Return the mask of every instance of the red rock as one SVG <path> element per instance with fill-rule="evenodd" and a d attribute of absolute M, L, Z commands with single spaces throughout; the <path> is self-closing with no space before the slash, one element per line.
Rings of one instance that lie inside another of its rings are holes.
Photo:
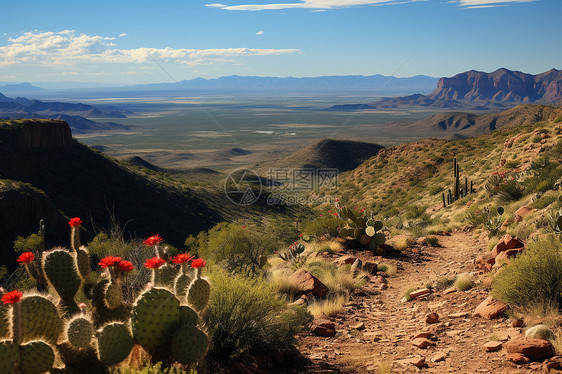
<path fill-rule="evenodd" d="M 485 271 L 491 271 L 492 268 L 495 262 L 495 256 L 494 256 L 490 253 L 486 253 L 486 254 L 479 256 L 475 261 L 475 267 L 480 270 Z"/>
<path fill-rule="evenodd" d="M 387 282 L 386 278 L 380 275 L 376 275 L 378 276 L 374 276 L 371 280 L 372 283 L 379 284 L 387 284 Z"/>
<path fill-rule="evenodd" d="M 474 311 L 473 316 L 478 316 L 478 315 L 487 319 L 492 319 L 499 318 L 509 308 L 506 304 L 498 300 L 495 300 L 490 296 L 483 301 Z"/>
<path fill-rule="evenodd" d="M 524 325 L 524 320 L 520 318 L 515 318 L 513 319 L 512 320 L 512 327 L 523 327 Z"/>
<path fill-rule="evenodd" d="M 290 276 L 291 281 L 295 284 L 298 290 L 303 293 L 311 293 L 318 297 L 323 297 L 327 295 L 328 289 L 323 283 L 307 271 L 304 269 L 299 269 L 294 273 Z"/>
<path fill-rule="evenodd" d="M 331 329 L 321 326 L 313 326 L 312 328 L 312 332 L 316 335 L 323 337 L 331 337 L 335 336 L 336 332 L 335 330 Z"/>
<path fill-rule="evenodd" d="M 499 267 L 500 267 L 504 264 L 509 264 L 511 258 L 515 257 L 522 252 L 524 248 L 523 247 L 521 248 L 511 249 L 504 251 L 500 253 L 496 256 L 495 261 L 494 268 Z"/>
<path fill-rule="evenodd" d="M 412 291 L 410 294 L 411 299 L 415 299 L 420 297 L 431 293 L 431 290 L 430 290 L 426 288 L 422 288 L 415 291 Z"/>
<path fill-rule="evenodd" d="M 312 323 L 314 325 L 323 327 L 335 330 L 335 324 L 331 321 L 327 319 L 320 318 L 318 319 L 314 319 Z"/>
<path fill-rule="evenodd" d="M 424 349 L 430 346 L 434 345 L 434 343 L 429 340 L 425 338 L 417 338 L 412 340 L 412 345 L 413 345 L 419 348 Z"/>
<path fill-rule="evenodd" d="M 426 365 L 425 358 L 423 357 L 416 357 L 409 360 L 409 363 L 419 368 L 425 367 Z"/>
<path fill-rule="evenodd" d="M 487 352 L 497 351 L 501 349 L 503 346 L 504 345 L 500 342 L 496 341 L 490 341 L 486 343 L 483 346 Z"/>
<path fill-rule="evenodd" d="M 552 357 L 555 354 L 553 345 L 547 340 L 537 339 L 522 337 L 517 338 L 513 339 L 506 343 L 506 348 L 508 353 L 518 353 L 523 355 L 527 357 L 532 360 L 539 360 Z"/>
<path fill-rule="evenodd" d="M 349 326 L 351 329 L 360 330 L 358 331 L 366 329 L 365 328 L 365 324 L 362 322 L 358 322 Z"/>
<path fill-rule="evenodd" d="M 434 337 L 435 336 L 434 333 L 427 331 L 421 331 L 423 332 L 419 332 L 413 335 L 412 340 L 418 339 L 421 338 L 426 339 L 430 339 Z"/>
<path fill-rule="evenodd" d="M 427 322 L 425 323 L 431 324 L 439 322 L 439 317 L 437 313 L 431 313 L 427 315 L 425 321 Z"/>
<path fill-rule="evenodd" d="M 520 222 L 522 221 L 524 217 L 528 215 L 534 211 L 534 209 L 525 206 L 521 206 L 515 213 L 515 218 L 516 222 Z"/>
<path fill-rule="evenodd" d="M 521 365 L 526 364 L 530 362 L 530 359 L 525 356 L 525 355 L 517 353 L 508 353 L 507 355 L 507 359 L 512 362 L 516 364 Z"/>
<path fill-rule="evenodd" d="M 457 288 L 453 286 L 454 287 L 450 287 L 444 290 L 443 293 L 445 295 L 457 292 L 458 290 Z"/>
<path fill-rule="evenodd" d="M 343 265 L 349 264 L 353 264 L 357 258 L 357 257 L 349 255 L 344 255 L 334 260 L 334 262 L 340 266 Z"/>
<path fill-rule="evenodd" d="M 508 234 L 505 234 L 503 238 L 499 241 L 493 249 L 491 253 L 494 258 L 500 253 L 509 249 L 520 248 L 524 247 L 524 243 L 516 237 L 514 237 Z"/>

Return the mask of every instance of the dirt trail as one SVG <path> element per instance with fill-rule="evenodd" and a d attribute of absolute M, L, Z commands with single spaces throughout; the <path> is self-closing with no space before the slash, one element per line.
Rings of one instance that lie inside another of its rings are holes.
<path fill-rule="evenodd" d="M 486 352 L 482 345 L 488 341 L 491 335 L 503 340 L 520 333 L 521 329 L 513 328 L 509 319 L 489 320 L 472 316 L 473 309 L 489 295 L 482 285 L 465 292 L 458 291 L 447 295 L 442 291 L 433 293 L 429 297 L 407 302 L 401 301 L 406 289 L 422 287 L 432 281 L 475 270 L 472 260 L 485 250 L 486 244 L 473 237 L 474 233 L 456 232 L 449 236 L 438 236 L 441 247 L 418 247 L 405 258 L 389 259 L 374 258 L 378 262 L 392 262 L 403 268 L 396 275 L 388 278 L 388 289 L 379 291 L 377 286 L 370 283 L 354 296 L 344 312 L 335 318 L 337 334 L 332 338 L 321 338 L 308 333 L 301 336 L 300 351 L 311 360 L 315 368 L 310 373 L 379 373 L 379 363 L 392 364 L 392 373 L 408 373 L 412 372 L 439 373 L 522 373 L 538 370 L 538 363 L 519 367 L 505 360 L 505 348 L 496 352 Z M 432 331 L 436 336 L 435 345 L 423 350 L 412 345 L 412 336 L 422 331 Z M 424 357 L 428 366 L 420 370 L 407 360 L 417 357 Z M 435 311 L 440 317 L 439 323 L 429 325 L 425 321 L 425 315 Z M 365 323 L 365 330 L 358 331 L 348 327 L 359 322 Z M 357 256 L 365 260 L 373 260 L 368 253 L 357 252 Z M 453 316 L 463 312 L 464 316 Z"/>

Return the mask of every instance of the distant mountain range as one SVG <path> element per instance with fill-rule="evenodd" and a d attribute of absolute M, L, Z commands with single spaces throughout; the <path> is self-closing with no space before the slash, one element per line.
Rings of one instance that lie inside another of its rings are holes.
<path fill-rule="evenodd" d="M 476 110 L 508 108 L 523 103 L 559 104 L 562 100 L 562 71 L 553 69 L 537 75 L 533 75 L 501 68 L 491 73 L 478 72 L 473 70 L 458 74 L 450 78 L 440 78 L 434 91 L 427 95 L 418 94 L 394 98 L 385 98 L 376 102 L 360 104 L 336 105 L 330 109 L 337 110 L 384 109 L 411 107 L 455 108 Z"/>
<path fill-rule="evenodd" d="M 58 119 L 66 121 L 70 126 L 74 134 L 80 134 L 95 131 L 118 130 L 126 130 L 130 128 L 125 125 L 112 122 L 97 122 L 87 118 L 126 118 L 126 115 L 119 111 L 101 109 L 94 106 L 80 103 L 76 104 L 61 102 L 46 102 L 19 97 L 15 99 L 10 98 L 0 93 L 0 118 L 8 119 L 25 118 Z"/>
<path fill-rule="evenodd" d="M 186 89 L 233 89 L 256 90 L 328 90 L 351 89 L 373 89 L 421 91 L 428 92 L 436 85 L 437 78 L 421 75 L 405 78 L 400 78 L 378 75 L 364 76 L 360 75 L 340 76 L 302 77 L 303 78 L 289 77 L 282 78 L 275 77 L 239 76 L 235 75 L 211 79 L 198 78 L 180 81 L 179 84 Z M 159 83 L 155 84 L 141 85 L 127 87 L 127 89 L 144 90 L 176 90 L 180 88 L 174 83 Z"/>
<path fill-rule="evenodd" d="M 6 93 L 10 94 L 15 93 L 32 93 L 45 91 L 45 89 L 40 87 L 35 86 L 29 83 L 25 82 L 26 83 L 9 84 L 5 84 L 7 85 L 0 86 L 0 91 Z"/>

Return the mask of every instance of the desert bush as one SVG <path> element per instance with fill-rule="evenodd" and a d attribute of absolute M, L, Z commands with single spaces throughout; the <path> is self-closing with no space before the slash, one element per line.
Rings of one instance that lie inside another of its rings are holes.
<path fill-rule="evenodd" d="M 498 274 L 493 283 L 493 293 L 500 299 L 509 304 L 522 307 L 537 304 L 541 305 L 550 303 L 556 305 L 560 305 L 560 294 L 562 290 L 562 244 L 552 234 L 529 243 L 522 255 L 516 258 L 502 271 Z"/>
<path fill-rule="evenodd" d="M 551 161 L 548 156 L 543 156 L 531 163 L 530 170 L 533 174 L 531 177 L 525 180 L 524 184 L 529 193 L 538 192 L 545 192 L 552 189 L 557 181 L 562 177 L 562 165 L 556 161 Z"/>
<path fill-rule="evenodd" d="M 288 348 L 294 343 L 294 335 L 311 319 L 305 307 L 288 307 L 285 301 L 275 292 L 274 288 L 261 279 L 251 279 L 238 275 L 231 275 L 217 271 L 212 274 L 211 278 L 213 286 L 209 306 L 203 317 L 208 327 L 210 337 L 212 342 L 210 355 L 217 359 L 233 359 L 249 352 Z"/>
<path fill-rule="evenodd" d="M 336 253 L 342 250 L 342 247 L 340 243 L 336 241 L 315 241 L 306 245 L 306 252 L 311 252 L 322 253 L 326 252 L 331 254 Z"/>
<path fill-rule="evenodd" d="M 305 230 L 308 235 L 317 237 L 324 236 L 337 237 L 339 232 L 338 227 L 342 226 L 342 221 L 338 217 L 333 215 L 331 212 L 328 212 L 310 222 L 305 225 Z"/>
<path fill-rule="evenodd" d="M 437 237 L 433 236 L 428 236 L 425 240 L 428 245 L 432 247 L 437 247 L 441 244 L 439 244 L 439 240 Z"/>
<path fill-rule="evenodd" d="M 454 284 L 457 278 L 453 277 L 442 277 L 427 285 L 429 289 L 430 288 L 436 291 L 440 291 L 448 288 Z"/>
<path fill-rule="evenodd" d="M 204 235 L 198 236 L 197 254 L 201 256 L 207 258 L 220 265 L 230 272 L 235 273 L 255 274 L 261 270 L 267 263 L 267 256 L 274 252 L 275 247 L 278 243 L 267 234 L 252 227 L 248 227 L 237 223 L 229 223 L 223 222 L 215 226 Z"/>

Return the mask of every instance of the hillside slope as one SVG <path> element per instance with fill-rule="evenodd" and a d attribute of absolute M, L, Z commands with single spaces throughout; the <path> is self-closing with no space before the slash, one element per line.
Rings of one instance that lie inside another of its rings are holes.
<path fill-rule="evenodd" d="M 513 200 L 504 200 L 490 196 L 484 185 L 502 173 L 507 173 L 523 190 L 524 201 L 515 203 L 514 210 L 523 204 L 544 208 L 559 197 L 560 190 L 548 190 L 553 186 L 562 184 L 562 117 L 552 119 L 527 122 L 522 125 L 507 126 L 490 134 L 464 140 L 449 141 L 444 139 L 429 139 L 384 149 L 355 169 L 340 175 L 338 191 L 326 190 L 320 192 L 320 196 L 329 195 L 340 198 L 345 204 L 358 209 L 372 209 L 376 216 L 387 220 L 388 225 L 398 227 L 409 222 L 416 222 L 425 225 L 448 225 L 451 219 L 463 221 L 459 214 L 470 204 L 477 203 L 481 206 L 488 204 L 501 204 L 509 206 Z M 443 208 L 441 194 L 453 185 L 452 169 L 454 156 L 458 159 L 461 169 L 461 180 L 466 176 L 474 183 L 475 194 L 460 200 L 451 207 Z M 542 170 L 551 170 L 533 185 L 525 183 L 525 179 L 538 174 Z M 550 169 L 533 163 L 538 160 L 550 160 Z M 505 193 L 514 193 L 509 190 Z"/>
<path fill-rule="evenodd" d="M 314 169 L 322 168 L 337 169 L 341 172 L 347 171 L 356 167 L 366 160 L 379 152 L 384 147 L 378 144 L 347 140 L 322 139 L 296 151 L 283 159 L 273 162 L 260 165 L 261 169 L 265 169 L 268 167 L 282 168 L 303 169 L 311 168 Z"/>
<path fill-rule="evenodd" d="M 17 235 L 28 235 L 37 230 L 39 218 L 45 218 L 47 225 L 50 244 L 66 244 L 68 231 L 67 217 L 81 216 L 86 224 L 85 239 L 91 238 L 93 233 L 89 218 L 98 225 L 106 228 L 109 223 L 109 211 L 114 211 L 121 224 L 126 224 L 125 232 L 144 236 L 159 233 L 170 243 L 181 247 L 186 236 L 210 227 L 222 219 L 221 214 L 212 209 L 197 193 L 181 185 L 170 183 L 133 170 L 115 160 L 104 156 L 72 139 L 68 125 L 64 121 L 40 120 L 0 121 L 0 173 L 2 180 L 0 191 L 0 224 L 0 251 L 2 258 L 13 264 L 14 254 L 10 246 Z"/>
<path fill-rule="evenodd" d="M 541 121 L 555 120 L 562 115 L 562 108 L 539 105 L 523 104 L 501 112 L 479 114 L 463 112 L 448 112 L 438 113 L 424 119 L 414 122 L 410 126 L 416 129 L 422 129 L 427 132 L 434 135 L 459 135 L 468 137 L 482 135 L 501 128 L 510 128 Z"/>

